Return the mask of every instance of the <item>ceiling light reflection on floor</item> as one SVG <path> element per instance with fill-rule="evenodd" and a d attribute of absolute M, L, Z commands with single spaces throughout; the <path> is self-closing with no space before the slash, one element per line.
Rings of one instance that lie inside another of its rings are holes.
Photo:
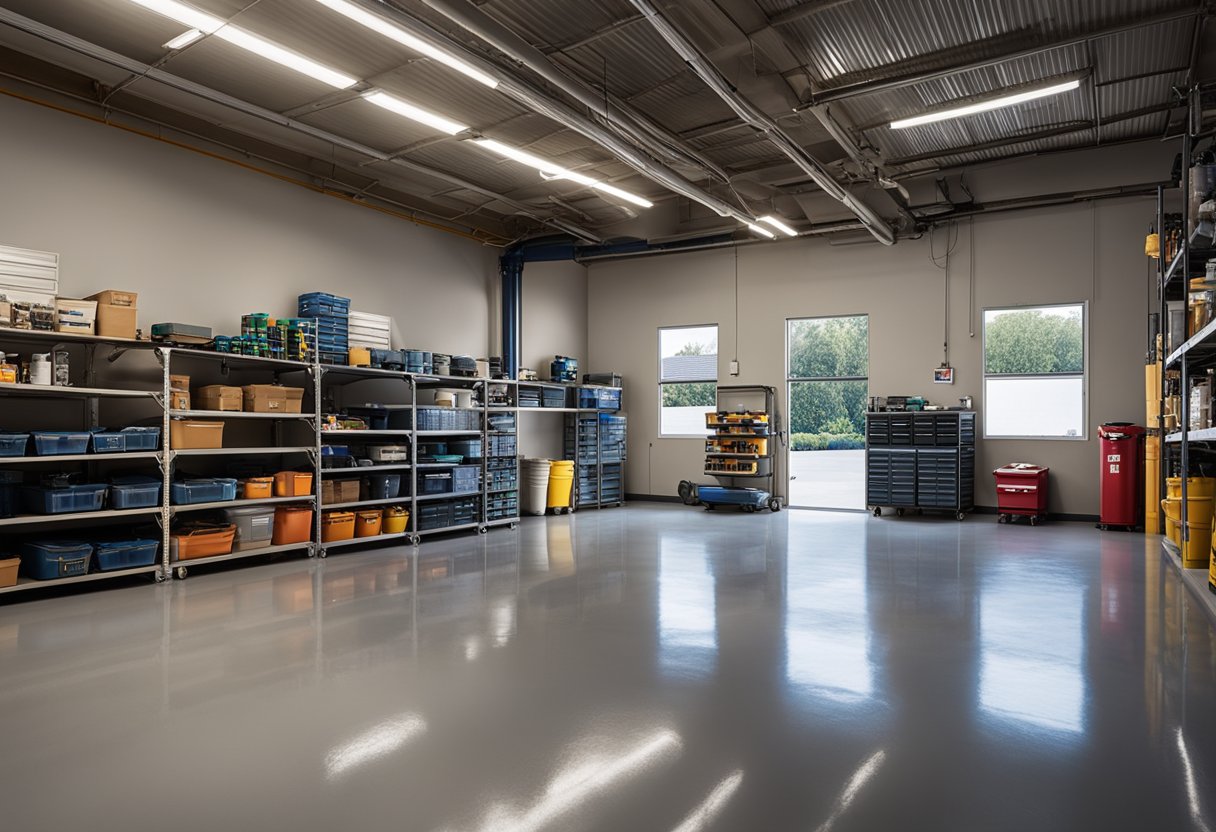
<path fill-rule="evenodd" d="M 325 759 L 327 779 L 336 779 L 353 769 L 381 759 L 398 750 L 411 740 L 425 732 L 427 726 L 425 720 L 415 714 L 405 714 L 380 723 L 369 730 L 330 750 Z"/>
<path fill-rule="evenodd" d="M 673 832 L 702 832 L 708 828 L 734 794 L 742 782 L 743 774 L 742 770 L 736 770 L 717 785 L 700 805 L 696 807 Z"/>

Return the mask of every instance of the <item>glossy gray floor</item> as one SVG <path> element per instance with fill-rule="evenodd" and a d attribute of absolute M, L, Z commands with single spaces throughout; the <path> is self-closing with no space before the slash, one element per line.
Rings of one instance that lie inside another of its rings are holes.
<path fill-rule="evenodd" d="M 182 583 L 144 585 L 0 605 L 0 827 L 12 830 L 508 830 L 789 830 L 1212 830 L 1216 819 L 1216 645 L 1211 624 L 1151 539 L 1074 524 L 1006 527 L 980 516 L 967 521 L 791 511 L 758 515 L 636 504 L 425 544 L 415 571 L 409 549 L 388 549 L 194 575 Z"/>

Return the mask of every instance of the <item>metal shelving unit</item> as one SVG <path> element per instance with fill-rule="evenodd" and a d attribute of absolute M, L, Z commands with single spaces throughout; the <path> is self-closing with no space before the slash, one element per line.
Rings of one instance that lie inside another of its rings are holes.
<path fill-rule="evenodd" d="M 750 412 L 765 416 L 763 423 L 754 423 L 753 428 L 763 427 L 764 433 L 734 433 L 730 422 L 716 421 L 715 414 L 707 414 L 706 465 L 704 474 L 715 478 L 725 487 L 737 487 L 740 481 L 749 484 L 756 481 L 766 482 L 769 495 L 768 506 L 776 512 L 784 502 L 783 489 L 779 489 L 777 445 L 781 435 L 781 426 L 775 388 L 762 385 L 718 386 L 716 400 L 716 414 L 736 412 L 740 399 Z M 713 445 L 727 441 L 744 440 L 752 437 L 765 440 L 765 453 L 724 453 L 717 451 Z M 709 467 L 711 460 L 717 459 L 736 460 L 755 460 L 755 473 L 717 470 Z"/>

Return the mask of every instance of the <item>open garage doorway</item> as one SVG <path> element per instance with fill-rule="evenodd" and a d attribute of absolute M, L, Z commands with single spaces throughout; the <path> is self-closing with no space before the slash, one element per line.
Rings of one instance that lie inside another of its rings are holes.
<path fill-rule="evenodd" d="M 865 460 L 864 437 L 868 390 L 868 315 L 839 317 L 787 319 L 787 383 L 789 422 L 789 505 L 796 507 L 865 510 Z"/>

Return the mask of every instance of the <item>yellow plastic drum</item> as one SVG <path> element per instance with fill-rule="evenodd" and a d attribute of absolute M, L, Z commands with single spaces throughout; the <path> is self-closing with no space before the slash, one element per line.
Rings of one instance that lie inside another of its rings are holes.
<path fill-rule="evenodd" d="M 574 461 L 552 461 L 550 465 L 547 508 L 554 509 L 556 513 L 570 510 L 575 466 Z"/>

